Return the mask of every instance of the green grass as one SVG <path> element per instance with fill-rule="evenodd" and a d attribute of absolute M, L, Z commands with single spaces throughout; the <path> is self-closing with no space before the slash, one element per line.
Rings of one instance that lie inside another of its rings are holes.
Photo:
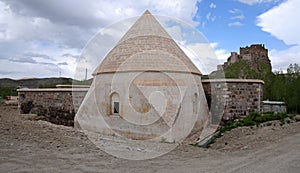
<path fill-rule="evenodd" d="M 270 122 L 269 122 L 265 125 L 270 126 L 273 124 Z"/>
<path fill-rule="evenodd" d="M 296 115 L 293 114 L 279 113 L 276 114 L 271 112 L 267 112 L 269 113 L 258 114 L 260 113 L 253 113 L 246 117 L 242 119 L 235 121 L 227 121 L 224 126 L 220 129 L 220 132 L 223 133 L 227 131 L 229 131 L 235 128 L 245 126 L 258 126 L 263 123 L 267 122 L 269 122 L 265 125 L 270 126 L 272 125 L 272 123 L 268 121 L 278 120 L 280 121 L 280 125 L 282 125 L 285 123 L 284 119 L 288 117 L 291 118 Z"/>
<path fill-rule="evenodd" d="M 0 87 L 0 100 L 1 98 L 3 99 L 7 96 L 17 96 L 18 94 L 17 89 L 14 87 Z"/>

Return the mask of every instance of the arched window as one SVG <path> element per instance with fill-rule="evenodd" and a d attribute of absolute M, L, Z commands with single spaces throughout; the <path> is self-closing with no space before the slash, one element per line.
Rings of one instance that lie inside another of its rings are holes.
<path fill-rule="evenodd" d="M 113 92 L 110 97 L 111 103 L 110 102 L 111 108 L 111 114 L 119 115 L 120 111 L 120 103 L 119 94 L 117 92 Z"/>

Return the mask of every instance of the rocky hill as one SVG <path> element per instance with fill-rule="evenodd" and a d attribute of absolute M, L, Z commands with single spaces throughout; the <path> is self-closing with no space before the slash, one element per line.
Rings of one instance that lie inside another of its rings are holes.
<path fill-rule="evenodd" d="M 224 71 L 225 77 L 228 78 L 252 79 L 259 79 L 266 80 L 271 73 L 272 73 L 272 69 L 269 57 L 268 56 L 268 49 L 265 48 L 263 44 L 254 44 L 249 47 L 248 46 L 239 48 L 241 49 L 239 54 L 236 52 L 232 52 L 230 56 L 224 64 L 218 66 L 218 70 L 214 72 L 209 76 L 213 78 L 217 78 L 221 77 L 222 72 Z"/>

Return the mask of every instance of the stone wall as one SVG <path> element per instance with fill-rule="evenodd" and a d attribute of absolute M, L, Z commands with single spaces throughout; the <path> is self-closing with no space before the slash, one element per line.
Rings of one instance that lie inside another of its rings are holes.
<path fill-rule="evenodd" d="M 218 123 L 221 119 L 226 121 L 244 117 L 248 115 L 252 112 L 262 112 L 262 108 L 263 104 L 262 105 L 263 93 L 263 86 L 264 82 L 262 80 L 228 79 L 215 79 L 211 80 L 203 80 L 202 82 L 212 116 L 212 123 Z"/>
<path fill-rule="evenodd" d="M 50 89 L 18 89 L 19 101 L 19 105 L 20 113 L 25 114 L 31 113 L 36 114 L 40 116 L 43 116 L 46 120 L 56 124 L 61 124 L 71 126 L 73 126 L 75 113 L 78 109 L 88 90 L 88 88 L 54 88 Z"/>
<path fill-rule="evenodd" d="M 221 119 L 225 120 L 230 120 L 243 117 L 248 115 L 252 112 L 262 112 L 263 104 L 262 105 L 263 89 L 262 89 L 264 82 L 260 80 L 228 79 L 216 79 L 212 80 L 201 80 L 212 117 L 212 124 L 218 124 Z M 74 89 L 70 88 L 58 88 L 54 89 L 19 89 L 19 105 L 21 113 L 33 113 L 45 116 L 48 121 L 58 124 L 73 125 L 74 121 L 74 117 L 88 90 L 88 88 L 78 88 Z"/>

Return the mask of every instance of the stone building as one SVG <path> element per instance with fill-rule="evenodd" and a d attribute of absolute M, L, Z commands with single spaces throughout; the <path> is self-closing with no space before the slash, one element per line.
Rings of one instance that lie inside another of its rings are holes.
<path fill-rule="evenodd" d="M 121 136 L 132 139 L 137 139 L 175 142 L 180 141 L 188 135 L 187 140 L 192 143 L 202 139 L 201 133 L 206 125 L 217 126 L 221 119 L 226 120 L 231 120 L 249 115 L 252 112 L 262 112 L 263 81 L 248 79 L 224 79 L 202 80 L 200 72 L 159 23 L 147 10 L 136 22 L 109 53 L 93 73 L 94 77 L 92 85 L 88 88 L 80 88 L 76 85 L 71 88 L 41 89 L 19 89 L 19 105 L 21 113 L 33 113 L 44 115 L 48 120 L 57 124 L 73 125 L 73 119 L 75 127 L 81 128 L 86 131 L 116 136 Z M 246 58 L 254 63 L 253 57 L 267 57 L 267 51 L 263 45 L 251 45 L 251 47 L 241 48 L 240 54 L 232 53 L 228 63 L 234 63 Z M 265 62 L 269 62 L 268 57 Z"/>
<path fill-rule="evenodd" d="M 202 130 L 209 118 L 209 113 L 207 104 L 201 81 L 201 73 L 154 17 L 147 10 L 136 22 L 121 39 L 114 48 L 110 51 L 102 62 L 93 73 L 94 77 L 93 83 L 75 117 L 75 125 L 87 131 L 120 136 L 133 139 L 176 142 L 183 140 L 188 134 L 190 140 L 194 142 L 199 139 Z"/>
<path fill-rule="evenodd" d="M 263 112 L 267 112 L 282 113 L 286 113 L 287 110 L 285 102 L 277 101 L 272 101 L 267 100 L 263 101 Z"/>
<path fill-rule="evenodd" d="M 257 71 L 261 71 L 260 62 L 261 62 L 265 64 L 271 69 L 271 64 L 270 60 L 268 56 L 268 49 L 265 48 L 264 44 L 252 44 L 249 48 L 248 46 L 244 47 L 240 47 L 240 54 L 239 54 L 236 52 L 231 52 L 231 55 L 223 65 L 218 65 L 218 70 L 223 69 L 225 69 L 233 64 L 242 60 L 244 60 L 248 63 L 249 63 L 251 67 Z"/>

